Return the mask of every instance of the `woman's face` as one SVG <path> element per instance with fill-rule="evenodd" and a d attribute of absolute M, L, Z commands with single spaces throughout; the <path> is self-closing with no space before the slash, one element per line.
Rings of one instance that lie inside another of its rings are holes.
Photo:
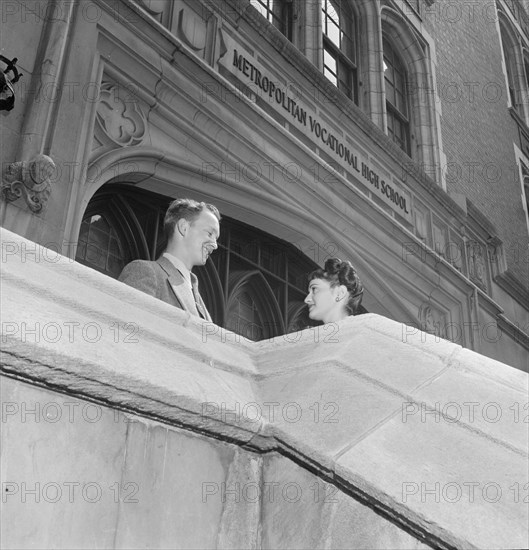
<path fill-rule="evenodd" d="M 340 320 L 347 316 L 345 308 L 345 301 L 343 288 L 340 284 L 332 287 L 330 282 L 324 279 L 315 278 L 309 284 L 309 292 L 304 301 L 309 306 L 309 317 L 314 320 L 318 320 L 326 323 Z"/>

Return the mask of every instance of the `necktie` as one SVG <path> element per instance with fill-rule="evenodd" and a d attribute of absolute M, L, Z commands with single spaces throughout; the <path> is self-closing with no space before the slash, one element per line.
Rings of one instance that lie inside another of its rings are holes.
<path fill-rule="evenodd" d="M 205 309 L 202 305 L 202 302 L 198 288 L 198 280 L 195 274 L 191 272 L 191 285 L 196 308 L 200 316 L 201 317 L 206 320 L 208 319 L 207 312 L 206 314 Z"/>

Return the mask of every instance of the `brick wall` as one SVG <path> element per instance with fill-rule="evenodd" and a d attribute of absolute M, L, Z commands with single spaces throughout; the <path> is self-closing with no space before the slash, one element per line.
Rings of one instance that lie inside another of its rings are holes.
<path fill-rule="evenodd" d="M 444 151 L 447 156 L 447 191 L 462 193 L 476 205 L 494 225 L 504 243 L 509 268 L 525 286 L 529 289 L 527 246 L 528 242 L 527 227 L 521 197 L 521 190 L 513 143 L 520 147 L 517 124 L 508 110 L 508 94 L 502 63 L 502 54 L 497 18 L 491 2 L 450 2 L 442 0 L 425 9 L 426 26 L 435 39 L 437 54 L 437 71 L 438 91 L 442 109 L 441 127 Z"/>

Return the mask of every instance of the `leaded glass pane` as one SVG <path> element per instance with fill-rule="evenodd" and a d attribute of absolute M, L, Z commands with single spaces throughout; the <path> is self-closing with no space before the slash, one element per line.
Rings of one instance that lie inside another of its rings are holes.
<path fill-rule="evenodd" d="M 357 64 L 356 57 L 356 25 L 353 12 L 347 0 L 323 0 L 322 5 L 323 41 L 324 50 L 323 55 L 324 75 L 350 98 L 357 102 L 356 81 Z"/>

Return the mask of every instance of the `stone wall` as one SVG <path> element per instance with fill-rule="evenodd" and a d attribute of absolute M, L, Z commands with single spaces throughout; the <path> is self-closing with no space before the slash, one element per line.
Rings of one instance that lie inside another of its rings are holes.
<path fill-rule="evenodd" d="M 527 374 L 421 331 L 407 331 L 405 326 L 372 313 L 256 344 L 196 318 L 60 256 L 51 262 L 46 250 L 2 229 L 2 241 L 11 247 L 2 259 L 2 543 L 5 547 L 104 548 L 323 548 L 525 548 L 528 542 L 527 474 Z M 35 255 L 23 253 L 32 244 Z"/>
<path fill-rule="evenodd" d="M 3 426 L 4 445 L 8 447 L 2 462 L 3 480 L 2 547 L 11 548 L 51 548 L 322 548 L 329 544 L 334 548 L 427 548 L 424 544 L 372 510 L 277 452 L 261 455 L 231 443 L 81 399 L 7 378 L 2 378 Z"/>

